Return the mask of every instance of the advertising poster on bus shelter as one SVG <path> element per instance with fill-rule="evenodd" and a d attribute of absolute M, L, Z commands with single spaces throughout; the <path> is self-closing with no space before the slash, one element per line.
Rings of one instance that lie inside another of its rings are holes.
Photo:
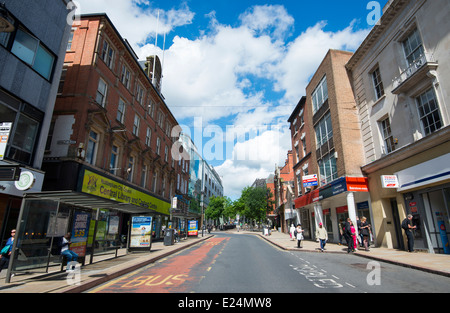
<path fill-rule="evenodd" d="M 81 257 L 86 256 L 86 250 L 88 238 L 90 219 L 92 214 L 85 212 L 75 212 L 74 217 L 72 230 L 73 232 L 71 240 L 72 244 L 70 245 L 70 249 Z"/>
<path fill-rule="evenodd" d="M 198 236 L 198 221 L 196 220 L 190 220 L 188 223 L 188 236 Z"/>
<path fill-rule="evenodd" d="M 132 216 L 132 222 L 130 238 L 130 247 L 135 248 L 149 248 L 151 243 L 152 227 L 152 216 Z"/>

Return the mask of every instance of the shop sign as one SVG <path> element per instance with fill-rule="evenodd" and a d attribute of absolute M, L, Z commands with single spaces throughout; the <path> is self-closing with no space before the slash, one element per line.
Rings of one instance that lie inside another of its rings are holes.
<path fill-rule="evenodd" d="M 133 216 L 132 221 L 130 239 L 130 247 L 137 248 L 145 248 L 150 247 L 152 231 L 152 216 Z"/>
<path fill-rule="evenodd" d="M 84 176 L 82 181 L 81 192 L 119 202 L 132 204 L 143 208 L 153 210 L 160 213 L 168 215 L 170 214 L 171 203 L 164 201 L 135 189 L 127 186 L 105 177 L 94 173 L 86 169 L 84 173 Z"/>
<path fill-rule="evenodd" d="M 190 220 L 188 224 L 188 236 L 197 236 L 198 234 L 198 221 L 196 220 Z"/>
<path fill-rule="evenodd" d="M 10 134 L 11 129 L 12 127 L 12 123 L 8 122 L 0 122 L 0 160 L 3 160 L 7 145 Z"/>
<path fill-rule="evenodd" d="M 383 189 L 384 188 L 399 188 L 399 186 L 398 179 L 396 175 L 381 175 L 381 180 Z"/>
<path fill-rule="evenodd" d="M 20 177 L 18 181 L 15 181 L 15 186 L 18 190 L 23 191 L 24 191 L 28 190 L 32 188 L 36 180 L 34 175 L 32 172 L 28 171 L 22 171 L 20 175 Z"/>
<path fill-rule="evenodd" d="M 317 186 L 318 184 L 318 179 L 317 174 L 312 174 L 314 175 L 310 175 L 302 176 L 302 180 L 303 184 L 304 187 L 308 187 Z"/>

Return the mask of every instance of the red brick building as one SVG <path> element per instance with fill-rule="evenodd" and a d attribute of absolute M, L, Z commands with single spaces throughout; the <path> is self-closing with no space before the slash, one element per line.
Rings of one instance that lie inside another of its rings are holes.
<path fill-rule="evenodd" d="M 128 234 L 127 221 L 134 215 L 153 216 L 153 238 L 159 238 L 162 229 L 169 224 L 171 200 L 175 195 L 186 195 L 189 178 L 189 162 L 172 158 L 172 146 L 178 139 L 178 134 L 172 137 L 172 130 L 178 123 L 166 104 L 159 88 L 161 77 L 161 65 L 158 57 L 153 67 L 154 56 L 147 58 L 147 62 L 140 62 L 127 41 L 123 39 L 106 14 L 81 15 L 80 20 L 74 23 L 66 57 L 45 154 L 44 167 L 47 173 L 43 189 L 47 191 L 70 191 L 74 196 L 65 203 L 72 205 L 82 203 L 84 208 L 92 209 L 101 208 L 107 210 L 107 221 L 120 219 L 119 225 L 114 225 L 114 231 L 106 236 L 114 240 L 123 234 Z M 95 181 L 95 186 L 101 190 L 91 191 L 94 187 L 90 181 Z M 154 67 L 156 74 L 152 83 Z"/>

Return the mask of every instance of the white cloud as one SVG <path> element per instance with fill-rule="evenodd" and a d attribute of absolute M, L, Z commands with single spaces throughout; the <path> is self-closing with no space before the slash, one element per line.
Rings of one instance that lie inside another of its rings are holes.
<path fill-rule="evenodd" d="M 366 36 L 369 30 L 357 30 L 353 22 L 343 30 L 334 32 L 326 30 L 326 22 L 322 21 L 308 28 L 291 41 L 294 28 L 294 20 L 282 5 L 263 5 L 251 7 L 239 16 L 240 25 L 235 26 L 223 25 L 217 19 L 214 11 L 207 15 L 211 22 L 201 30 L 199 37 L 190 39 L 175 35 L 173 42 L 167 43 L 164 58 L 162 89 L 166 102 L 175 116 L 179 121 L 201 116 L 205 126 L 220 119 L 233 117 L 232 123 L 237 127 L 242 127 L 267 125 L 271 127 L 281 124 L 284 128 L 262 132 L 244 142 L 239 142 L 234 146 L 233 155 L 238 155 L 252 147 L 257 147 L 264 159 L 227 160 L 215 169 L 222 175 L 226 195 L 238 197 L 243 187 L 251 185 L 256 178 L 265 178 L 275 170 L 275 164 L 283 164 L 291 144 L 287 120 L 298 101 L 305 93 L 305 87 L 329 49 L 355 50 Z M 127 38 L 141 59 L 157 52 L 162 58 L 162 49 L 155 48 L 152 41 L 156 28 L 157 9 L 150 6 L 152 1 L 142 0 L 94 0 L 79 0 L 82 13 L 106 12 L 123 37 Z M 178 8 L 160 12 L 159 34 L 170 31 L 176 33 L 177 27 L 194 23 L 195 13 L 184 3 Z M 272 92 L 278 92 L 278 99 L 267 99 Z M 137 4 L 145 4 L 149 9 L 141 10 Z"/>

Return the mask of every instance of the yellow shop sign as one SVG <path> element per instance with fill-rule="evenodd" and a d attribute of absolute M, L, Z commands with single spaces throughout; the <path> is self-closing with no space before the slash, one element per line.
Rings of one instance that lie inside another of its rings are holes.
<path fill-rule="evenodd" d="M 87 170 L 85 170 L 82 187 L 82 192 L 100 197 L 119 202 L 132 204 L 143 208 L 153 210 L 163 214 L 169 215 L 170 203 L 159 199 L 129 187 Z"/>

